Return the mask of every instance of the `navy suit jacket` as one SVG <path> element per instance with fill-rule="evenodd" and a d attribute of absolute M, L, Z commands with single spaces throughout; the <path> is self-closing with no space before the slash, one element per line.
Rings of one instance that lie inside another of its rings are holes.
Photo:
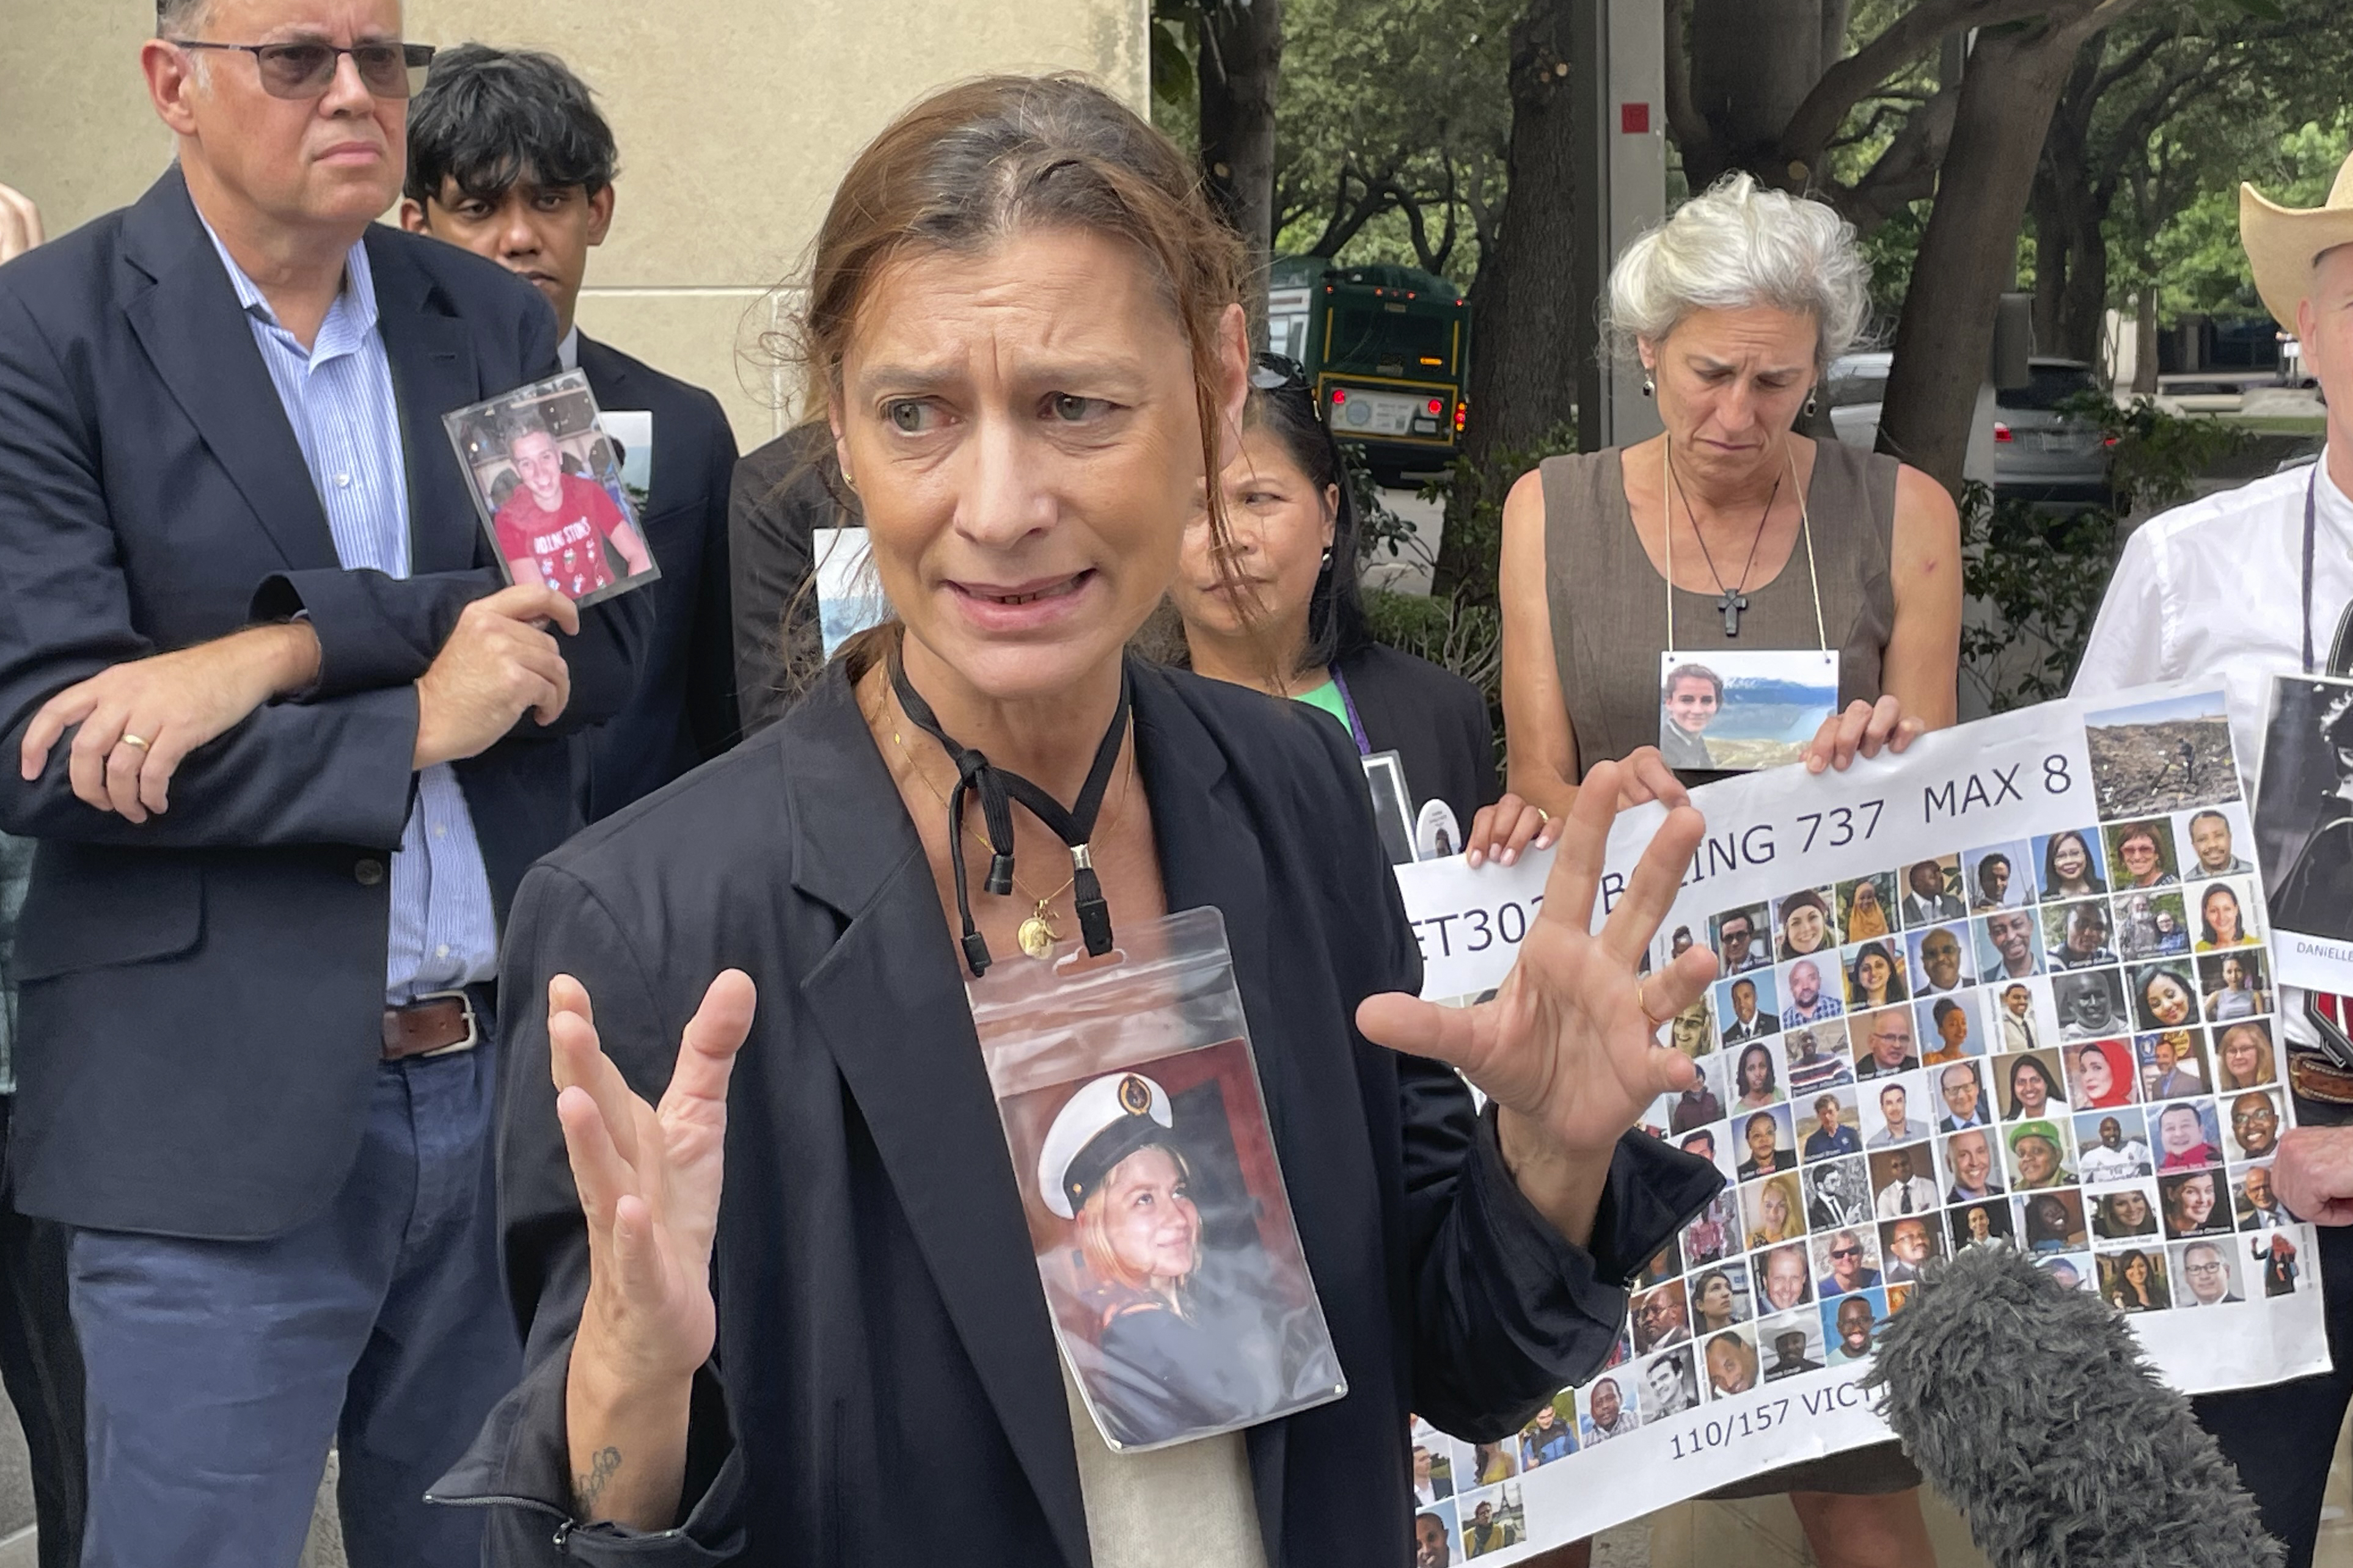
<path fill-rule="evenodd" d="M 714 396 L 582 335 L 577 357 L 601 411 L 648 410 L 653 415 L 653 470 L 642 532 L 662 575 L 641 593 L 649 595 L 655 615 L 634 698 L 619 715 L 585 734 L 580 743 L 586 755 L 585 808 L 588 821 L 599 820 L 732 746 L 738 730 L 730 612 L 728 532 L 730 483 L 738 454 L 733 434 Z"/>
<path fill-rule="evenodd" d="M 457 247 L 375 226 L 365 237 L 403 427 L 414 574 L 406 580 L 341 567 L 320 500 L 228 279 L 175 168 L 136 203 L 0 268 L 0 829 L 40 839 L 18 936 L 19 1086 L 11 1156 L 22 1210 L 80 1226 L 207 1237 L 267 1237 L 300 1224 L 327 1204 L 354 1159 L 381 1047 L 389 910 L 389 861 L 411 807 L 416 687 L 467 603 L 502 585 L 440 415 L 555 371 L 553 314 L 529 286 Z M 317 631 L 323 660 L 314 690 L 268 705 L 184 761 L 171 784 L 169 811 L 139 826 L 72 795 L 62 743 L 36 781 L 19 779 L 15 747 L 48 696 L 110 666 L 302 612 Z M 568 733 L 615 714 L 628 699 L 650 609 L 635 595 L 587 610 L 579 637 L 564 640 L 573 689 L 565 721 L 543 730 L 527 713 L 510 738 L 457 767 L 501 917 L 524 868 L 576 825 Z"/>

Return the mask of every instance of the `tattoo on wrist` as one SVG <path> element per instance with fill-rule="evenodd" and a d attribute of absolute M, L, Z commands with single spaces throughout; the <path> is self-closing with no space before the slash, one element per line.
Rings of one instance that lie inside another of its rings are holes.
<path fill-rule="evenodd" d="M 580 1514 L 585 1517 L 593 1515 L 602 1493 L 610 1479 L 621 1465 L 622 1456 L 617 1447 L 608 1446 L 596 1452 L 592 1458 L 589 1473 L 575 1476 L 575 1499 Z"/>

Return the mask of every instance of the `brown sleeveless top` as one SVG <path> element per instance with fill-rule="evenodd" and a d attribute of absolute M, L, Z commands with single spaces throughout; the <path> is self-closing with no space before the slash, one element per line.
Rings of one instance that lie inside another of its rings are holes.
<path fill-rule="evenodd" d="M 1659 657 L 1665 649 L 1668 593 L 1639 539 L 1624 492 L 1620 448 L 1548 458 L 1539 468 L 1546 510 L 1546 590 L 1558 674 L 1576 742 L 1580 773 L 1659 741 Z M 1821 632 L 1818 632 L 1803 531 L 1781 570 L 1767 584 L 1747 587 L 1738 638 L 1726 638 L 1714 595 L 1673 590 L 1674 647 L 1700 660 L 1719 650 L 1813 649 L 1827 644 L 1840 654 L 1840 706 L 1881 697 L 1882 658 L 1895 618 L 1890 569 L 1898 461 L 1822 439 L 1805 496 L 1820 595 Z M 1689 785 L 1732 774 L 1685 770 L 1677 774 Z"/>

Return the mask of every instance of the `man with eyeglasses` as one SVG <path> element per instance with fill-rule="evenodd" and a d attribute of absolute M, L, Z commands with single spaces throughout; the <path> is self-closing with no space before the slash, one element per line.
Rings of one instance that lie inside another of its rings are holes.
<path fill-rule="evenodd" d="M 139 63 L 177 158 L 141 200 L 0 268 L 0 710 L 16 717 L 0 784 L 0 827 L 41 839 L 19 935 L 18 1208 L 70 1226 L 68 1267 L 91 1429 L 84 1564 L 288 1568 L 301 1552 L 325 1452 L 339 1449 L 343 1528 L 353 1562 L 397 1568 L 473 1562 L 480 1515 L 422 1502 L 515 1375 L 519 1355 L 500 1275 L 490 1150 L 501 1011 L 493 994 L 500 917 L 525 866 L 563 839 L 575 816 L 568 735 L 628 701 L 651 609 L 625 597 L 583 611 L 545 586 L 503 587 L 440 416 L 555 372 L 554 314 L 529 286 L 472 256 L 373 224 L 400 192 L 407 100 L 430 51 L 403 39 L 397 0 L 163 0 Z"/>
<path fill-rule="evenodd" d="M 1913 1071 L 1921 1066 L 1915 1046 L 1910 1007 L 1899 1005 L 1861 1016 L 1856 1031 L 1861 1037 L 1856 1070 L 1857 1079 L 1866 1079 Z"/>
<path fill-rule="evenodd" d="M 2193 1242 L 2184 1247 L 2180 1254 L 2182 1272 L 2188 1280 L 2191 1300 L 2184 1305 L 2205 1306 L 2239 1302 L 2244 1299 L 2236 1292 L 2231 1262 L 2220 1246 L 2208 1242 Z"/>
<path fill-rule="evenodd" d="M 591 249 L 602 244 L 615 217 L 617 144 L 586 83 L 553 55 L 467 44 L 439 54 L 409 110 L 409 160 L 400 212 L 404 227 L 461 246 L 505 267 L 540 289 L 556 311 L 562 364 L 583 370 L 604 414 L 643 411 L 650 422 L 650 479 L 636 529 L 662 574 L 644 590 L 655 602 L 654 626 L 636 696 L 623 713 L 583 736 L 586 819 L 594 822 L 661 786 L 732 745 L 737 730 L 733 647 L 729 599 L 728 496 L 737 449 L 716 398 L 581 332 L 575 315 Z"/>

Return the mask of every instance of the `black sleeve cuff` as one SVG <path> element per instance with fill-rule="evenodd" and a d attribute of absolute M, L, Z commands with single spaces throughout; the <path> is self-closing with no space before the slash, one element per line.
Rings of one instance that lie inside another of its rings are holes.
<path fill-rule="evenodd" d="M 1511 1280 L 1526 1345 L 1557 1345 L 1556 1357 L 1539 1356 L 1565 1384 L 1583 1382 L 1607 1357 L 1607 1340 L 1596 1358 L 1592 1335 L 1557 1333 L 1556 1325 L 1577 1321 L 1607 1328 L 1612 1340 L 1626 1320 L 1630 1282 L 1721 1190 L 1725 1180 L 1713 1164 L 1635 1131 L 1622 1135 L 1615 1150 L 1588 1244 L 1581 1248 L 1561 1235 L 1520 1190 L 1501 1155 L 1496 1107 L 1491 1102 L 1482 1111 L 1464 1174 L 1469 1208 L 1493 1247 L 1500 1279 Z"/>
<path fill-rule="evenodd" d="M 735 1561 L 744 1551 L 742 1453 L 733 1441 L 723 1390 L 712 1364 L 696 1373 L 691 1404 L 687 1472 L 681 1492 L 683 1519 L 666 1531 L 634 1531 L 611 1523 L 580 1524 L 574 1516 L 565 1411 L 569 1348 L 546 1357 L 494 1408 L 470 1449 L 428 1494 L 429 1503 L 493 1509 L 486 1534 L 486 1562 L 520 1568 L 549 1568 L 566 1563 L 628 1565 L 631 1568 L 714 1568 Z"/>

